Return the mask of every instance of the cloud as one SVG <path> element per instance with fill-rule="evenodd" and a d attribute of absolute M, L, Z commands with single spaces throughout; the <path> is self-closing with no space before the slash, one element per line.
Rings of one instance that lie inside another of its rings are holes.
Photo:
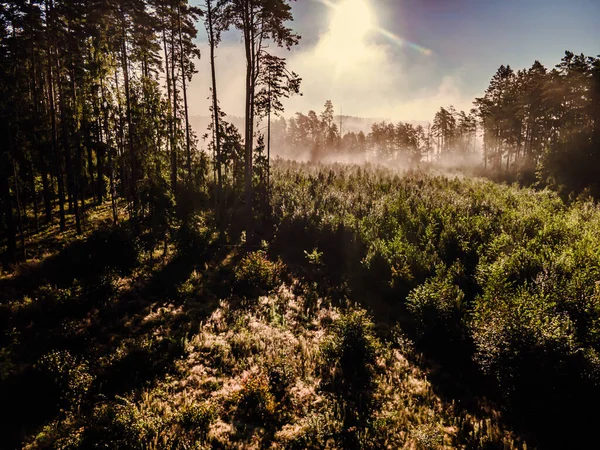
<path fill-rule="evenodd" d="M 348 115 L 410 121 L 430 121 L 437 110 L 442 106 L 454 105 L 457 109 L 470 109 L 471 99 L 461 94 L 464 89 L 462 73 L 453 73 L 440 77 L 440 66 L 435 55 L 416 54 L 408 47 L 400 47 L 396 44 L 377 37 L 374 33 L 359 42 L 352 42 L 352 46 L 344 45 L 345 39 L 335 27 L 330 27 L 320 34 L 313 46 L 301 44 L 288 54 L 288 66 L 302 77 L 302 96 L 295 96 L 285 102 L 286 116 L 292 116 L 296 111 L 321 110 L 326 100 L 332 100 L 338 112 L 340 107 Z M 223 111 L 233 115 L 243 115 L 244 105 L 245 60 L 242 44 L 238 39 L 226 39 L 218 50 L 217 64 L 220 102 Z M 191 114 L 207 115 L 209 106 L 210 71 L 208 58 L 204 57 L 198 65 L 199 72 L 190 86 Z"/>

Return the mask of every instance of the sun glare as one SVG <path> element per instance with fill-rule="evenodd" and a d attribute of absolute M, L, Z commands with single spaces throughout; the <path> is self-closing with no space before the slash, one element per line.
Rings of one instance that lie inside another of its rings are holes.
<path fill-rule="evenodd" d="M 368 0 L 343 0 L 335 5 L 326 0 L 320 0 L 331 8 L 333 13 L 327 35 L 322 39 L 318 51 L 324 59 L 334 64 L 336 73 L 339 77 L 350 68 L 363 64 L 377 56 L 372 48 L 369 48 L 366 38 L 371 31 L 376 30 L 375 16 Z"/>
<path fill-rule="evenodd" d="M 374 20 L 372 12 L 368 4 L 365 0 L 343 0 L 336 8 L 330 26 L 330 31 L 335 40 L 339 42 L 352 45 L 363 42 L 368 33 L 374 28 Z"/>

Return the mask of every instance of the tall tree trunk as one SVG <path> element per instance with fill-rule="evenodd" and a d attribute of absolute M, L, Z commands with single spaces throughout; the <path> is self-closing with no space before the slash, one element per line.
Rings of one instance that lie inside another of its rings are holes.
<path fill-rule="evenodd" d="M 220 231 L 222 232 L 223 197 L 222 178 L 221 136 L 220 135 L 220 112 L 218 104 L 217 85 L 215 61 L 215 41 L 213 17 L 213 10 L 211 0 L 207 0 L 207 14 L 210 50 L 211 79 L 212 83 L 212 104 L 214 124 L 214 141 L 217 182 L 217 219 Z"/>
<path fill-rule="evenodd" d="M 118 216 L 117 211 L 115 193 L 116 195 L 116 189 L 114 183 L 114 164 L 112 158 L 113 151 L 109 148 L 108 151 L 108 160 L 109 180 L 109 184 L 111 203 L 111 207 L 113 216 L 113 220 L 114 224 L 118 224 Z"/>
<path fill-rule="evenodd" d="M 66 165 L 67 187 L 67 193 L 69 209 L 70 214 L 74 212 L 74 204 L 73 200 L 74 194 L 74 182 L 72 160 L 70 147 L 69 130 L 68 121 L 66 115 L 66 104 L 61 80 L 58 80 L 58 85 L 59 93 L 58 91 L 61 118 L 62 138 L 62 145 L 64 153 Z"/>
<path fill-rule="evenodd" d="M 165 67 L 168 100 L 167 115 L 169 136 L 167 140 L 167 153 L 171 160 L 171 188 L 174 194 L 175 193 L 176 187 L 176 170 L 173 170 L 175 166 L 173 162 L 175 154 L 174 153 L 174 127 L 172 111 L 171 90 L 171 78 L 168 54 L 166 33 L 164 28 L 162 32 L 163 38 L 163 43 Z"/>
<path fill-rule="evenodd" d="M 30 188 L 32 199 L 32 203 L 34 218 L 34 227 L 37 233 L 39 231 L 38 205 L 37 193 L 36 191 L 35 180 L 35 174 L 33 162 L 30 162 L 30 169 L 29 174 Z"/>
<path fill-rule="evenodd" d="M 178 169 L 177 146 L 177 134 L 178 130 L 177 123 L 177 85 L 175 73 L 176 62 L 175 43 L 175 34 L 173 26 L 171 32 L 171 78 L 173 90 L 173 112 L 172 116 L 173 124 L 173 128 L 171 148 L 171 180 L 173 193 L 176 194 L 177 190 L 177 175 Z"/>
<path fill-rule="evenodd" d="M 64 205 L 65 201 L 64 186 L 64 180 L 62 170 L 62 160 L 59 148 L 57 142 L 57 135 L 56 116 L 55 101 L 54 80 L 53 67 L 59 67 L 53 63 L 54 52 L 51 46 L 49 37 L 47 41 L 47 53 L 48 65 L 47 69 L 48 75 L 48 90 L 51 118 L 51 134 L 52 158 L 55 174 L 57 181 L 59 210 L 60 230 L 63 231 L 66 229 Z M 48 26 L 53 30 L 53 4 L 52 0 L 46 0 L 46 14 L 49 22 Z"/>
<path fill-rule="evenodd" d="M 128 178 L 124 166 L 124 153 L 125 149 L 124 138 L 124 126 L 125 128 L 121 102 L 119 95 L 119 79 L 117 71 L 115 71 L 115 86 L 117 93 L 117 99 L 119 119 L 119 126 L 117 144 L 118 149 L 117 156 L 119 157 L 117 163 L 119 168 L 121 183 L 120 182 L 121 192 L 121 197 L 125 198 L 129 201 L 129 187 Z"/>
<path fill-rule="evenodd" d="M 267 196 L 270 191 L 270 165 L 271 157 L 270 159 L 271 149 L 271 80 L 269 77 L 268 96 L 269 100 L 268 109 L 268 119 L 267 142 Z M 342 117 L 340 113 L 340 139 L 341 139 L 341 135 Z M 340 149 L 341 147 L 341 140 L 340 141 Z"/>
<path fill-rule="evenodd" d="M 78 123 L 77 110 L 77 91 L 75 77 L 74 61 L 71 54 L 71 85 L 71 118 L 75 143 L 75 161 L 73 169 L 74 169 L 74 181 L 73 185 L 74 189 L 74 200 L 76 228 L 77 234 L 82 234 L 81 213 L 79 206 L 79 201 L 81 200 L 83 211 L 85 208 L 82 192 L 81 173 L 81 160 L 82 156 L 81 147 L 81 141 L 80 124 Z"/>
<path fill-rule="evenodd" d="M 94 176 L 94 170 L 91 140 L 89 125 L 86 118 L 84 112 L 84 118 L 86 139 L 85 139 L 87 154 L 87 171 L 89 175 L 89 185 L 90 191 L 89 193 L 92 199 L 97 198 L 97 189 L 96 182 Z M 96 145 L 96 154 L 98 154 L 98 145 Z"/>
<path fill-rule="evenodd" d="M 113 150 L 111 145 L 112 141 L 110 133 L 109 122 L 109 118 L 107 106 L 105 102 L 104 84 L 101 80 L 102 98 L 103 121 L 104 131 L 104 139 L 108 166 L 106 170 L 108 171 L 111 206 L 114 224 L 118 223 L 118 218 L 116 206 L 114 179 L 114 164 L 112 156 L 113 154 Z"/>
<path fill-rule="evenodd" d="M 42 180 L 42 188 L 44 204 L 44 210 L 47 223 L 51 222 L 52 217 L 51 204 L 51 196 L 49 190 L 47 162 L 46 161 L 46 146 L 41 144 L 37 136 L 37 129 L 34 136 L 35 147 L 38 152 L 38 158 L 39 170 Z M 39 94 L 38 79 L 38 74 L 35 53 L 32 46 L 31 81 L 31 86 L 33 98 L 34 110 L 37 117 L 41 117 L 40 104 L 43 100 L 43 87 L 41 99 Z M 34 200 L 35 225 L 37 231 L 39 225 L 37 215 L 37 200 L 35 197 L 35 182 L 34 165 L 32 160 L 31 184 Z M 43 84 L 43 75 L 42 82 Z"/>
<path fill-rule="evenodd" d="M 254 51 L 252 37 L 250 34 L 251 17 L 250 5 L 246 1 L 244 12 L 244 40 L 247 66 L 246 70 L 245 127 L 245 209 L 246 235 L 247 243 L 250 244 L 252 240 L 253 227 L 252 212 L 253 211 L 252 204 L 253 197 L 252 188 L 252 181 L 253 169 L 252 165 L 253 135 L 253 106 L 254 96 L 253 92 L 254 78 Z"/>
<path fill-rule="evenodd" d="M 96 124 L 97 130 L 96 142 L 98 143 L 96 150 L 96 176 L 97 184 L 96 188 L 97 198 L 97 204 L 100 205 L 103 203 L 105 193 L 104 170 L 106 151 L 109 145 L 108 132 L 108 127 L 103 128 L 102 123 L 102 118 L 98 115 Z M 101 97 L 99 100 L 95 95 L 95 107 L 104 114 L 106 113 L 103 101 L 104 101 L 104 83 L 102 78 L 100 79 Z M 98 101 L 103 103 L 98 107 Z"/>
<path fill-rule="evenodd" d="M 9 260 L 14 260 L 16 257 L 17 246 L 16 241 L 16 231 L 13 212 L 10 189 L 9 178 L 9 172 L 10 156 L 8 151 L 0 153 L 0 199 L 4 217 L 5 217 L 7 232 L 7 255 Z"/>
<path fill-rule="evenodd" d="M 18 179 L 15 161 L 13 156 L 12 162 L 14 185 L 15 196 L 17 209 L 17 217 L 21 247 L 21 256 L 22 260 L 26 261 L 26 250 L 23 219 L 21 208 L 20 196 L 20 192 L 18 184 Z"/>
<path fill-rule="evenodd" d="M 181 5 L 180 0 L 178 0 L 177 5 L 178 31 L 179 33 L 180 61 L 182 84 L 182 88 L 184 104 L 184 111 L 186 131 L 186 151 L 187 159 L 188 183 L 191 183 L 192 177 L 192 163 L 190 143 L 190 134 L 189 117 L 187 97 L 187 86 L 186 73 L 184 59 L 184 52 L 181 23 Z"/>
<path fill-rule="evenodd" d="M 485 137 L 486 131 L 486 126 L 484 122 L 483 126 L 484 132 L 484 140 L 483 144 L 484 156 L 484 170 L 488 171 L 487 170 L 488 158 L 488 144 L 486 141 Z"/>
<path fill-rule="evenodd" d="M 42 182 L 42 188 L 44 204 L 44 209 L 45 219 L 47 223 L 51 223 L 52 219 L 52 193 L 49 180 L 48 166 L 46 160 L 45 155 L 41 155 L 40 162 L 40 170 Z"/>
<path fill-rule="evenodd" d="M 137 156 L 135 152 L 135 145 L 133 141 L 134 136 L 131 109 L 130 85 L 129 74 L 126 31 L 124 22 L 126 18 L 122 17 L 122 61 L 124 80 L 124 85 L 126 101 L 126 113 L 128 129 L 128 144 L 130 155 L 131 172 L 130 185 L 130 190 L 133 212 L 135 215 L 137 212 L 138 202 L 136 188 L 138 178 L 138 165 Z"/>

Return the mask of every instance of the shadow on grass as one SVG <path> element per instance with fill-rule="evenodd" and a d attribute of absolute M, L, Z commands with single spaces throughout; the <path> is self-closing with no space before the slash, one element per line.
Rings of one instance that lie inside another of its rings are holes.
<path fill-rule="evenodd" d="M 231 270 L 222 262 L 231 250 L 208 241 L 198 248 L 175 254 L 148 277 L 145 267 L 140 267 L 141 276 L 134 276 L 126 289 L 118 289 L 118 275 L 131 274 L 137 260 L 137 250 L 126 243 L 127 230 L 114 229 L 95 232 L 85 241 L 75 242 L 28 273 L 3 281 L 1 289 L 10 286 L 14 293 L 13 299 L 31 295 L 31 299 L 16 308 L 6 304 L 0 312 L 0 322 L 5 331 L 1 337 L 4 351 L 0 355 L 3 368 L 0 378 L 0 393 L 5 411 L 10 411 L 10 419 L 0 424 L 0 435 L 6 448 L 20 448 L 24 437 L 29 436 L 50 420 L 64 418 L 64 411 L 74 406 L 59 399 L 72 385 L 70 369 L 62 367 L 59 376 L 47 373 L 37 364 L 41 357 L 51 352 L 65 352 L 75 360 L 84 362 L 92 381 L 80 400 L 80 417 L 90 413 L 97 403 L 144 388 L 174 369 L 176 361 L 184 355 L 185 340 L 218 305 L 216 294 L 230 292 Z M 159 325 L 146 319 L 153 310 L 167 306 L 178 311 Z M 194 273 L 200 273 L 198 284 L 193 292 L 182 292 L 182 287 Z M 159 329 L 161 334 L 158 338 L 154 332 Z"/>

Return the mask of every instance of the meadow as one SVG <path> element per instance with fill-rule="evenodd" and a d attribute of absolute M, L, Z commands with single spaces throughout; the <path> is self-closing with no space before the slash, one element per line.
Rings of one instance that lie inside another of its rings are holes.
<path fill-rule="evenodd" d="M 226 233 L 218 233 L 209 208 L 183 212 L 172 203 L 153 201 L 172 211 L 172 219 L 163 228 L 164 207 L 148 213 L 149 220 L 111 224 L 108 204 L 88 213 L 89 232 L 79 237 L 52 229 L 39 234 L 40 256 L 3 274 L 0 284 L 1 359 L 0 390 L 8 417 L 1 425 L 5 448 L 293 448 L 461 448 L 468 449 L 585 448 L 593 437 L 596 415 L 590 412 L 599 398 L 600 266 L 600 208 L 590 200 L 567 203 L 552 192 L 520 188 L 472 178 L 451 177 L 416 171 L 400 173 L 373 166 L 317 165 L 278 161 L 272 172 L 273 188 L 258 217 L 263 240 L 251 249 L 244 245 L 244 234 L 235 227 L 235 207 L 227 208 L 231 223 Z"/>

